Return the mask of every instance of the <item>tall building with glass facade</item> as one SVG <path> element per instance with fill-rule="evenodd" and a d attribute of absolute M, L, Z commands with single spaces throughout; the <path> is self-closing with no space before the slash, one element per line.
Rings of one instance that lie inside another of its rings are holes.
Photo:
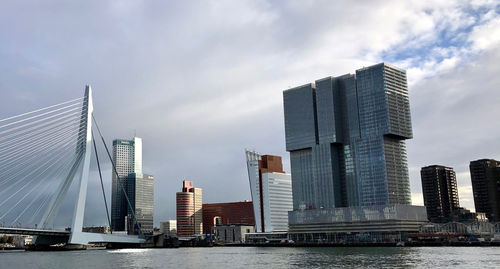
<path fill-rule="evenodd" d="M 126 192 L 132 206 L 135 207 L 135 204 L 131 202 L 131 197 L 136 197 L 135 193 L 136 189 L 143 193 L 138 195 L 138 204 L 147 203 L 136 208 L 144 208 L 147 212 L 151 211 L 151 217 L 145 217 L 152 219 L 152 210 L 153 204 L 152 199 L 153 193 L 152 176 L 148 175 L 143 175 L 142 166 L 142 139 L 135 136 L 133 140 L 117 139 L 113 140 L 113 161 L 116 168 L 117 174 L 112 170 L 112 190 L 111 213 L 111 225 L 113 231 L 125 231 L 129 224 L 129 220 L 130 208 L 124 194 Z M 131 184 L 129 187 L 129 181 Z M 150 224 L 144 224 L 147 226 Z"/>
<path fill-rule="evenodd" d="M 286 148 L 290 153 L 293 200 L 293 211 L 289 212 L 289 230 L 290 238 L 297 242 L 341 242 L 345 240 L 366 240 L 366 242 L 392 242 L 403 239 L 409 233 L 417 232 L 420 225 L 427 221 L 425 207 L 411 205 L 408 168 L 407 163 L 405 140 L 412 138 L 412 132 L 406 72 L 398 68 L 384 63 L 356 70 L 356 74 L 349 74 L 337 77 L 327 77 L 308 84 L 287 90 L 283 92 L 286 141 Z"/>
<path fill-rule="evenodd" d="M 315 209 L 354 206 L 368 206 L 394 204 L 410 204 L 409 174 L 407 164 L 405 140 L 412 138 L 412 132 L 406 74 L 404 70 L 383 63 L 357 70 L 355 75 L 349 74 L 338 77 L 327 77 L 305 85 L 284 91 L 284 99 L 286 147 L 290 153 L 293 187 L 293 209 Z"/>
<path fill-rule="evenodd" d="M 139 234 L 139 231 L 145 234 L 153 234 L 153 217 L 154 195 L 154 178 L 152 175 L 144 174 L 139 174 L 131 173 L 127 178 L 127 194 L 133 208 L 128 208 L 127 215 L 127 230 L 129 234 Z M 136 222 L 134 219 L 133 212 L 135 214 Z"/>
<path fill-rule="evenodd" d="M 286 174 L 283 170 L 281 157 L 269 155 L 262 155 L 254 151 L 246 150 L 247 165 L 255 219 L 255 232 L 265 232 L 288 231 L 288 212 L 293 209 L 292 189 L 291 178 L 290 174 Z"/>

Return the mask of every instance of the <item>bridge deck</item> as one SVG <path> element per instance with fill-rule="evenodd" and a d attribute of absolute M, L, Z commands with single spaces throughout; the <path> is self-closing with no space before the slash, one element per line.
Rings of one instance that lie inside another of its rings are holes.
<path fill-rule="evenodd" d="M 14 228 L 0 227 L 0 234 L 12 234 L 27 235 L 40 236 L 38 235 L 57 236 L 69 236 L 70 232 L 69 231 L 61 230 L 48 230 L 42 229 L 20 228 Z"/>
<path fill-rule="evenodd" d="M 136 236 L 121 234 L 105 234 L 95 233 L 81 232 L 79 233 L 73 233 L 73 236 L 80 238 L 84 241 L 90 243 L 144 243 L 147 241 L 143 238 Z M 21 235 L 44 236 L 69 237 L 72 235 L 71 232 L 63 230 L 46 230 L 42 229 L 20 228 L 12 228 L 0 227 L 0 234 L 16 234 Z"/>

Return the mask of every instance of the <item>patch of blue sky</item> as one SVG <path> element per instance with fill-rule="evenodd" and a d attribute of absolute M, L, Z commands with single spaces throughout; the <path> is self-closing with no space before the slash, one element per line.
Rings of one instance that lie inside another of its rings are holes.
<path fill-rule="evenodd" d="M 466 18 L 472 19 L 471 23 L 464 23 L 453 27 L 445 22 L 438 22 L 435 27 L 435 32 L 433 38 L 427 39 L 416 36 L 409 36 L 403 43 L 405 44 L 399 44 L 383 51 L 380 56 L 383 61 L 390 62 L 406 62 L 411 66 L 418 66 L 429 61 L 440 62 L 446 59 L 453 57 L 458 53 L 462 56 L 466 56 L 471 49 L 472 43 L 469 39 L 470 34 L 474 28 L 484 22 L 483 19 L 488 13 L 493 11 L 497 16 L 500 12 L 500 3 L 494 8 L 483 7 L 475 9 L 467 9 L 464 13 Z"/>

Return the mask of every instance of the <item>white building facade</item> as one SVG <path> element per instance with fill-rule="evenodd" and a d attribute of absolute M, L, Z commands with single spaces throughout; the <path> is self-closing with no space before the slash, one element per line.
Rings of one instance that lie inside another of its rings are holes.
<path fill-rule="evenodd" d="M 282 168 L 281 157 L 268 155 L 262 155 L 254 151 L 246 150 L 247 164 L 255 221 L 255 232 L 267 232 L 288 231 L 288 211 L 293 211 L 293 204 L 291 180 L 291 175 L 284 173 Z"/>
<path fill-rule="evenodd" d="M 160 225 L 160 232 L 167 236 L 176 236 L 177 234 L 177 221 L 175 220 L 167 220 L 169 221 L 161 222 Z"/>
<path fill-rule="evenodd" d="M 288 212 L 293 210 L 292 188 L 291 181 L 291 175 L 289 174 L 277 173 L 274 172 L 270 173 L 266 173 L 262 174 L 263 200 L 265 232 L 286 231 L 288 230 Z"/>

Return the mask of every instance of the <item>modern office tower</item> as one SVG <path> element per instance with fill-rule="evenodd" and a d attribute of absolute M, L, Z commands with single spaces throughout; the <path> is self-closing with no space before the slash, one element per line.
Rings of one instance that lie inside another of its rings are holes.
<path fill-rule="evenodd" d="M 195 234 L 201 234 L 203 229 L 202 218 L 202 188 L 194 188 L 192 181 L 183 181 L 183 185 L 182 192 L 177 192 L 176 196 L 177 218 L 177 234 L 180 236 L 191 236 Z"/>
<path fill-rule="evenodd" d="M 255 226 L 255 222 L 253 208 L 253 203 L 249 201 L 242 202 L 217 203 L 207 204 L 203 204 L 203 234 L 215 234 L 215 226 L 226 225 L 246 225 Z"/>
<path fill-rule="evenodd" d="M 202 200 L 202 189 L 200 188 L 195 188 L 193 189 L 194 201 L 194 234 L 202 234 L 203 228 L 203 221 Z"/>
<path fill-rule="evenodd" d="M 170 221 L 161 222 L 160 225 L 160 232 L 167 236 L 176 236 L 177 234 L 177 221 L 175 220 L 168 220 Z"/>
<path fill-rule="evenodd" d="M 411 204 L 405 140 L 412 138 L 412 132 L 406 74 L 404 70 L 383 63 L 357 70 L 355 75 L 350 74 L 337 77 L 328 77 L 309 84 L 283 91 L 284 100 L 286 147 L 290 153 L 293 187 L 294 209 L 312 209 L 354 206 L 364 206 L 394 204 Z"/>
<path fill-rule="evenodd" d="M 452 220 L 454 214 L 460 209 L 457 185 L 455 172 L 452 168 L 439 165 L 434 165 L 430 166 L 424 167 L 421 170 L 421 178 L 424 202 L 427 212 L 428 219 L 432 222 L 448 222 Z"/>
<path fill-rule="evenodd" d="M 485 213 L 489 221 L 496 222 L 500 221 L 500 162 L 492 159 L 482 159 L 470 162 L 470 171 L 473 190 L 474 200 L 476 212 Z"/>
<path fill-rule="evenodd" d="M 256 226 L 255 232 L 263 232 L 288 231 L 288 211 L 293 210 L 292 187 L 290 174 L 286 174 L 283 170 L 281 157 L 269 155 L 261 155 L 254 151 L 246 150 L 247 164 L 249 178 Z"/>
<path fill-rule="evenodd" d="M 142 175 L 142 139 L 135 136 L 133 140 L 117 139 L 113 140 L 113 159 L 119 178 L 117 176 L 113 170 L 112 173 L 112 190 L 111 221 L 112 231 L 125 231 L 125 217 L 127 216 L 128 208 L 127 202 L 125 198 L 123 190 L 127 190 L 127 179 L 130 174 L 134 173 L 138 175 Z"/>
<path fill-rule="evenodd" d="M 178 192 L 176 195 L 176 205 L 177 227 L 177 234 L 180 236 L 190 236 L 194 234 L 194 197 L 192 192 Z"/>
<path fill-rule="evenodd" d="M 142 234 L 153 234 L 153 216 L 154 194 L 154 178 L 152 175 L 131 173 L 127 178 L 127 194 L 133 209 L 128 208 L 127 220 L 128 224 L 127 230 L 129 234 L 139 234 L 139 227 Z M 135 214 L 136 221 L 134 221 L 134 217 L 132 213 L 132 209 Z"/>
<path fill-rule="evenodd" d="M 424 207 L 411 206 L 410 192 L 405 140 L 412 138 L 412 132 L 406 72 L 403 70 L 384 63 L 374 65 L 357 70 L 355 74 L 348 74 L 337 77 L 327 77 L 308 84 L 283 91 L 286 141 L 286 148 L 290 153 L 293 200 L 293 211 L 289 213 L 289 233 L 294 241 L 306 242 L 312 238 L 328 241 L 336 240 L 343 237 L 336 236 L 339 231 L 349 233 L 352 238 L 358 232 L 370 230 L 369 235 L 360 235 L 372 241 L 387 240 L 396 240 L 408 232 L 415 232 L 427 219 Z"/>

